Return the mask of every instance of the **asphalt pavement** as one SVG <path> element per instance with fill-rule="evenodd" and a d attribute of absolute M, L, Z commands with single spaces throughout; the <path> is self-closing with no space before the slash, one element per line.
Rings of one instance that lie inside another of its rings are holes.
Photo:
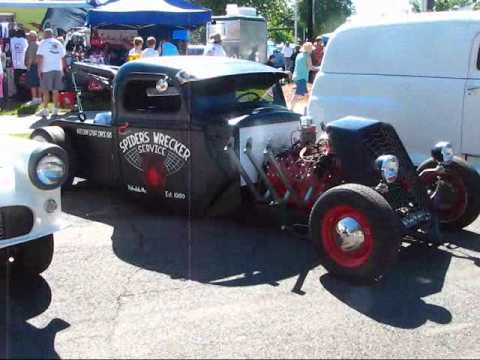
<path fill-rule="evenodd" d="M 63 206 L 69 226 L 57 234 L 54 262 L 40 278 L 3 283 L 0 298 L 0 331 L 0 356 L 29 358 L 348 358 L 478 358 L 480 351 L 480 313 L 478 309 L 480 262 L 480 221 L 466 231 L 446 236 L 452 244 L 438 249 L 415 245 L 402 250 L 398 264 L 383 282 L 373 287 L 357 287 L 330 276 L 317 263 L 313 248 L 308 241 L 281 231 L 268 214 L 250 211 L 241 222 L 225 219 L 187 219 L 152 210 L 137 202 L 106 190 L 83 186 L 64 195 Z"/>

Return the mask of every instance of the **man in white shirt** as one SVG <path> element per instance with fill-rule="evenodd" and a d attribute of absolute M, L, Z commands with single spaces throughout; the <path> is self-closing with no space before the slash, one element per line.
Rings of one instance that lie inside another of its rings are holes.
<path fill-rule="evenodd" d="M 218 33 L 216 33 L 210 36 L 210 42 L 205 48 L 203 56 L 221 56 L 226 57 L 227 55 L 222 45 L 222 35 Z"/>
<path fill-rule="evenodd" d="M 25 31 L 21 29 L 17 29 L 14 34 L 14 38 L 13 36 L 10 40 L 10 44 L 12 61 L 14 72 L 14 81 L 17 93 L 16 97 L 23 102 L 28 97 L 25 87 L 21 86 L 20 81 L 21 76 L 26 73 L 27 69 L 25 62 L 25 56 L 28 45 L 28 42 L 25 37 Z"/>
<path fill-rule="evenodd" d="M 288 42 L 287 42 L 283 48 L 282 53 L 284 57 L 285 61 L 285 70 L 287 71 L 291 71 L 292 69 L 292 61 L 293 49 Z"/>
<path fill-rule="evenodd" d="M 156 45 L 156 41 L 155 37 L 149 37 L 147 40 L 146 45 L 147 43 L 147 47 L 142 53 L 142 58 L 158 57 L 159 55 L 159 53 L 156 49 L 155 51 Z"/>
<path fill-rule="evenodd" d="M 54 107 L 52 114 L 54 116 L 58 114 L 59 101 L 59 91 L 63 90 L 63 70 L 65 66 L 65 58 L 66 52 L 62 43 L 54 38 L 53 30 L 47 28 L 44 32 L 44 39 L 39 45 L 37 55 L 37 59 L 40 82 L 40 87 L 42 91 L 44 108 L 39 115 L 46 117 L 48 116 L 48 105 L 50 101 L 50 91 L 53 95 Z"/>

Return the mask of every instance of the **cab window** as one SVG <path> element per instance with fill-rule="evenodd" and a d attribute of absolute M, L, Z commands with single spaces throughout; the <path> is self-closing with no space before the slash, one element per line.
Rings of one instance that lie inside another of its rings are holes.
<path fill-rule="evenodd" d="M 132 80 L 127 83 L 123 99 L 123 107 L 128 112 L 152 114 L 163 113 L 175 113 L 179 111 L 182 105 L 181 96 L 177 89 L 175 87 L 171 86 L 166 90 L 161 91 L 157 90 L 157 82 L 154 80 Z"/>

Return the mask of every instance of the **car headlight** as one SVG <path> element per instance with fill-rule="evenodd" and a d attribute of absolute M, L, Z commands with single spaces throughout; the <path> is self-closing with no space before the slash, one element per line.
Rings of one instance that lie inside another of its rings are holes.
<path fill-rule="evenodd" d="M 45 156 L 38 162 L 36 170 L 37 176 L 41 183 L 46 186 L 59 185 L 65 176 L 66 167 L 64 162 L 59 156 L 49 154 Z"/>
<path fill-rule="evenodd" d="M 448 142 L 439 142 L 433 148 L 431 153 L 434 160 L 439 163 L 449 163 L 453 161 L 455 154 L 452 145 Z"/>
<path fill-rule="evenodd" d="M 397 157 L 393 155 L 384 155 L 379 157 L 376 161 L 376 167 L 380 172 L 382 177 L 387 184 L 391 184 L 397 181 L 399 170 L 399 161 Z"/>
<path fill-rule="evenodd" d="M 34 185 L 43 190 L 51 190 L 60 187 L 65 181 L 68 175 L 68 161 L 66 152 L 58 146 L 53 145 L 50 147 L 32 154 L 29 163 L 29 172 L 30 178 Z"/>

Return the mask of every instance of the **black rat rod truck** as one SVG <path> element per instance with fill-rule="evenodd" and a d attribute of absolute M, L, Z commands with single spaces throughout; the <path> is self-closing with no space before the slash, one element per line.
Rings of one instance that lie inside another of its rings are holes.
<path fill-rule="evenodd" d="M 86 71 L 112 85 L 112 111 L 94 119 L 62 119 L 33 132 L 32 139 L 54 143 L 66 149 L 70 159 L 70 182 L 77 176 L 94 183 L 116 187 L 152 200 L 164 209 L 185 211 L 185 215 L 230 213 L 248 198 L 252 207 L 262 203 L 278 208 L 281 212 L 300 214 L 320 255 L 322 263 L 330 272 L 353 279 L 370 281 L 381 278 L 395 261 L 403 240 L 439 243 L 441 229 L 458 230 L 472 223 L 480 212 L 480 178 L 476 171 L 454 155 L 452 147 L 447 143 L 438 143 L 432 151 L 432 158 L 416 169 L 394 128 L 390 125 L 372 120 L 351 117 L 334 121 L 325 126 L 287 110 L 280 82 L 286 75 L 272 68 L 252 62 L 224 58 L 188 57 L 171 57 L 130 62 L 119 69 L 78 64 L 75 71 Z"/>

